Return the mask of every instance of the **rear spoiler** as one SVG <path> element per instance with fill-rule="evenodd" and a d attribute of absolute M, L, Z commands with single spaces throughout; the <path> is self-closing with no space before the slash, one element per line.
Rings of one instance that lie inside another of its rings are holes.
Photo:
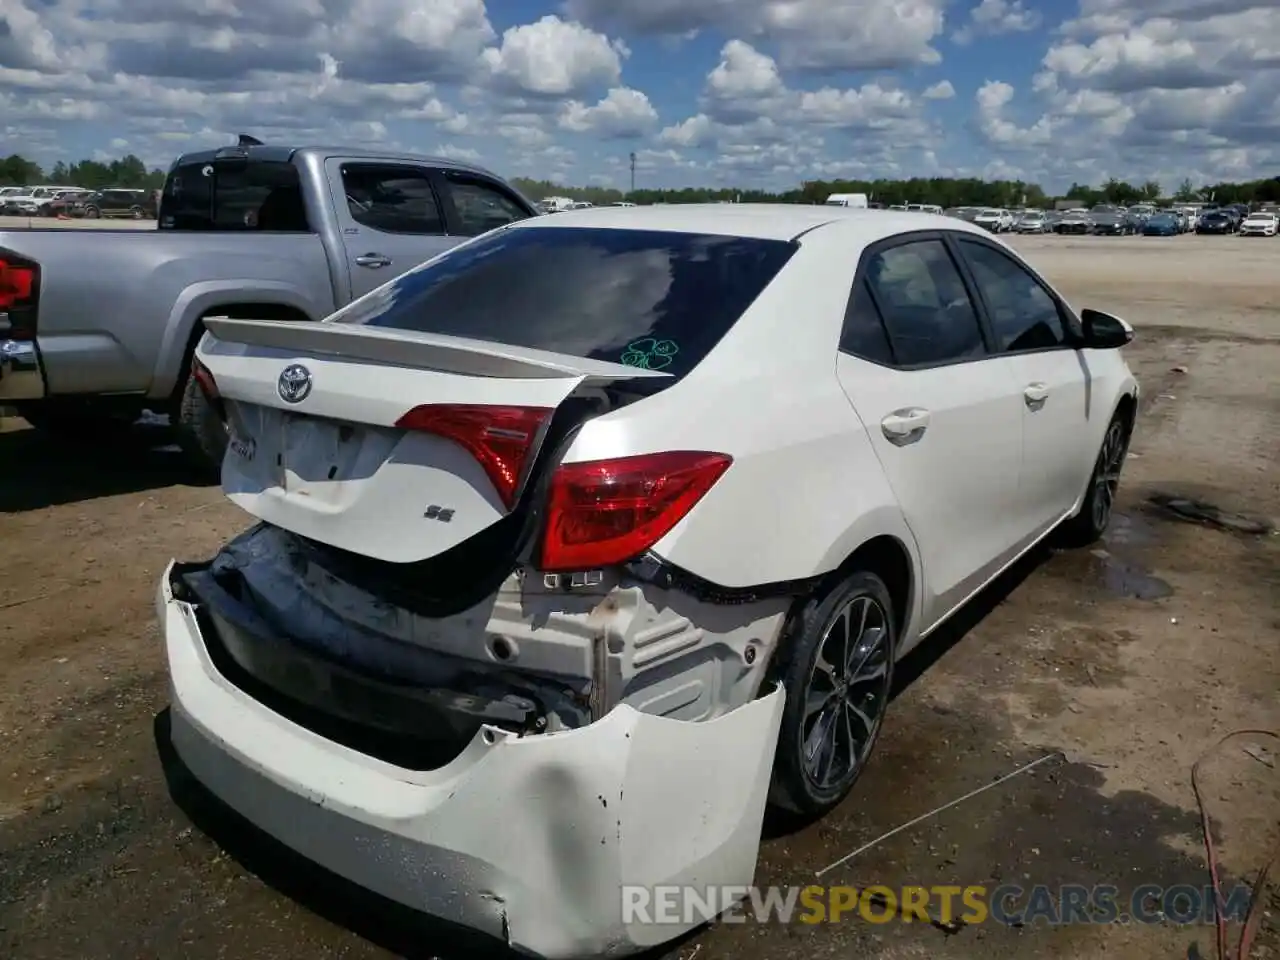
<path fill-rule="evenodd" d="M 620 364 L 454 336 L 330 322 L 235 319 L 223 317 L 207 317 L 204 322 L 207 331 L 218 341 L 270 348 L 297 353 L 329 355 L 472 376 L 512 379 L 555 379 L 575 376 L 598 381 L 669 377 L 669 373 Z M 204 348 L 216 354 L 217 345 L 211 344 Z"/>

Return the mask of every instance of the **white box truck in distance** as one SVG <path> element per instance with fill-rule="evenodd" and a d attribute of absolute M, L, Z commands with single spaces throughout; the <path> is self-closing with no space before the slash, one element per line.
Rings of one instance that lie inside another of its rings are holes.
<path fill-rule="evenodd" d="M 824 203 L 827 205 L 866 209 L 868 206 L 868 198 L 866 194 L 859 193 L 857 194 L 831 194 Z"/>

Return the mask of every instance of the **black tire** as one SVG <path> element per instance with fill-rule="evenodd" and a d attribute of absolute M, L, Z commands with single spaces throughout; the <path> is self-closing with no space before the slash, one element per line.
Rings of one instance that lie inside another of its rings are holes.
<path fill-rule="evenodd" d="M 1131 425 L 1123 413 L 1117 412 L 1110 422 L 1090 477 L 1088 489 L 1077 514 L 1067 519 L 1057 533 L 1056 539 L 1062 547 L 1083 547 L 1097 542 L 1106 531 L 1113 513 L 1115 498 L 1131 435 Z"/>
<path fill-rule="evenodd" d="M 97 219 L 101 217 L 101 213 L 100 209 L 94 206 L 89 206 L 85 208 L 84 217 L 90 219 Z"/>
<path fill-rule="evenodd" d="M 188 374 L 174 412 L 171 417 L 177 441 L 190 465 L 204 476 L 215 480 L 220 477 L 221 467 L 228 443 L 228 429 L 216 410 L 206 397 L 195 377 Z"/>
<path fill-rule="evenodd" d="M 772 805 L 803 816 L 819 816 L 831 810 L 849 794 L 877 740 L 892 686 L 893 662 L 899 636 L 891 596 L 884 582 L 872 572 L 855 572 L 821 595 L 810 599 L 793 619 L 775 676 L 784 686 L 786 698 L 776 751 L 770 797 Z M 828 643 L 842 653 L 839 623 L 852 621 L 854 615 L 868 627 L 859 638 L 867 641 L 848 650 L 843 670 L 824 671 L 818 661 L 829 664 Z M 865 681 L 848 684 L 849 675 L 858 676 L 866 667 L 877 674 Z M 825 779 L 821 774 L 821 760 L 832 757 Z M 814 756 L 806 756 L 815 735 L 819 740 Z M 855 670 L 849 667 L 866 646 L 865 655 Z M 825 695 L 826 701 L 822 709 L 814 709 L 813 703 Z M 842 761 L 839 743 L 841 736 L 846 746 Z M 861 712 L 850 707 L 851 700 L 862 705 Z M 833 720 L 844 720 L 843 728 L 831 725 Z M 876 623 L 880 626 L 879 636 L 872 637 Z M 826 733 L 833 733 L 828 750 Z M 853 613 L 848 620 L 841 621 L 847 611 Z"/>
<path fill-rule="evenodd" d="M 131 217 L 135 220 L 140 220 L 144 218 L 145 214 L 143 208 L 139 206 L 133 206 L 130 210 Z"/>

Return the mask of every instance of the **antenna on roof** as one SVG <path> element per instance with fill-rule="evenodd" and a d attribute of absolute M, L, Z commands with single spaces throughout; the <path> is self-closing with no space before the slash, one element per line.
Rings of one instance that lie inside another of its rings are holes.
<path fill-rule="evenodd" d="M 264 145 L 263 142 L 252 136 L 245 134 L 240 134 L 238 138 L 238 146 L 244 147 L 259 146 Z"/>

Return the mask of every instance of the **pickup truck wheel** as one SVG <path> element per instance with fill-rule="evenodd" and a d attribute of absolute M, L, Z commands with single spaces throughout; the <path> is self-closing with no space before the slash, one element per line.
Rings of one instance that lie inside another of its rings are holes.
<path fill-rule="evenodd" d="M 188 375 L 173 421 L 177 436 L 177 441 L 190 463 L 201 472 L 218 477 L 228 442 L 228 434 L 226 426 L 207 399 L 194 376 Z"/>

